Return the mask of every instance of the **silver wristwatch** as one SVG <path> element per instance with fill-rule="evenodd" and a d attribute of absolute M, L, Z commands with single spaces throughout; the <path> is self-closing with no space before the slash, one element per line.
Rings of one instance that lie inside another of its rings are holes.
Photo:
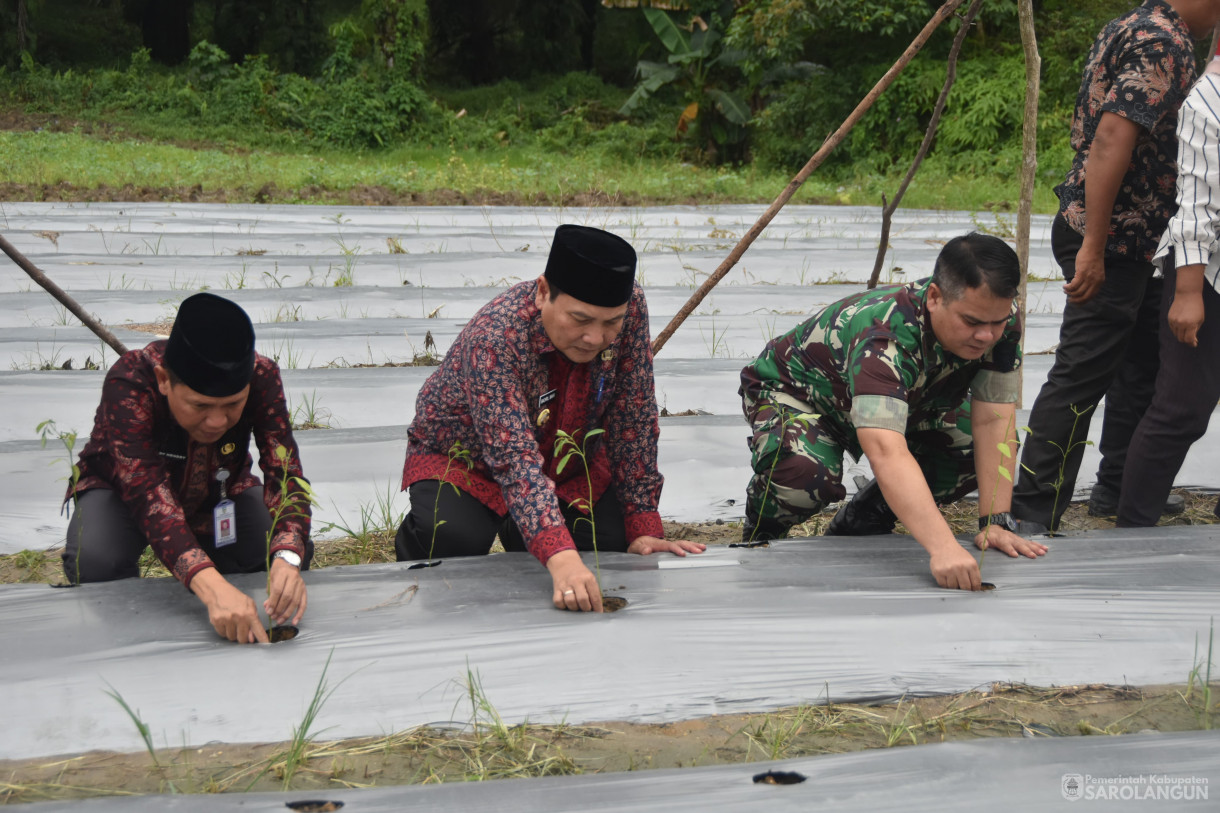
<path fill-rule="evenodd" d="M 293 551 L 287 550 L 280 550 L 273 553 L 273 558 L 280 559 L 293 566 L 299 569 L 302 563 L 300 555 Z"/>

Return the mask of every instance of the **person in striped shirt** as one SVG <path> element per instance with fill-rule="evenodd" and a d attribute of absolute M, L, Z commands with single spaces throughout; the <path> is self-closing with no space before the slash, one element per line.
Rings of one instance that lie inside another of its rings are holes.
<path fill-rule="evenodd" d="M 1153 399 L 1133 435 L 1122 483 L 1117 522 L 1120 527 L 1154 526 L 1190 446 L 1205 433 L 1212 412 L 1220 398 L 1220 281 L 1220 65 L 1215 58 L 1181 106 L 1177 128 L 1178 150 L 1177 209 L 1160 241 L 1154 260 L 1159 263 L 1165 279 L 1160 315 L 1160 366 Z M 1214 512 L 1220 517 L 1220 502 Z"/>

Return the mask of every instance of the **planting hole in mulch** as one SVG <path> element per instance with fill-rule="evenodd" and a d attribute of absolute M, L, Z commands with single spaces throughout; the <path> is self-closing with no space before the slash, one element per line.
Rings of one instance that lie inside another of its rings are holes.
<path fill-rule="evenodd" d="M 329 813 L 333 811 L 337 811 L 344 807 L 345 803 L 341 801 L 333 801 L 307 800 L 309 801 L 286 802 L 286 807 L 295 811 L 301 811 L 304 813 Z"/>
<path fill-rule="evenodd" d="M 992 583 L 986 582 L 981 582 L 981 591 L 992 591 L 996 589 L 996 585 Z"/>
<path fill-rule="evenodd" d="M 291 625 L 274 626 L 270 631 L 269 638 L 270 643 L 277 643 L 291 640 L 297 637 L 299 633 L 298 627 Z"/>
<path fill-rule="evenodd" d="M 804 775 L 794 772 L 768 771 L 767 772 L 755 775 L 753 779 L 754 784 L 788 785 L 803 783 L 807 779 Z"/>
<path fill-rule="evenodd" d="M 616 612 L 624 608 L 628 605 L 628 600 L 618 596 L 602 596 L 603 613 L 609 613 Z"/>
<path fill-rule="evenodd" d="M 435 567 L 443 563 L 443 560 L 423 560 L 409 565 L 407 569 L 421 569 Z"/>

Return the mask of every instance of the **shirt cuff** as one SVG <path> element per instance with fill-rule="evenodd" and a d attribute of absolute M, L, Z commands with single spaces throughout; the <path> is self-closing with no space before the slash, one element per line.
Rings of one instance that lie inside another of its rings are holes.
<path fill-rule="evenodd" d="M 854 398 L 850 415 L 854 429 L 871 428 L 888 429 L 905 435 L 909 410 L 907 403 L 900 399 L 877 395 L 859 395 Z"/>
<path fill-rule="evenodd" d="M 1019 390 L 1019 374 L 1015 372 L 999 372 L 988 370 L 981 370 L 976 375 L 971 384 L 971 395 L 972 399 L 984 402 L 1001 404 L 1014 403 L 1018 400 Z"/>
<path fill-rule="evenodd" d="M 565 525 L 558 525 L 545 528 L 530 540 L 527 545 L 528 550 L 545 566 L 551 557 L 560 552 L 567 550 L 577 550 L 572 540 L 571 535 Z"/>
<path fill-rule="evenodd" d="M 304 540 L 294 531 L 288 530 L 279 533 L 273 538 L 269 554 L 274 555 L 277 551 L 284 550 L 294 552 L 304 560 L 306 551 L 306 546 Z"/>
<path fill-rule="evenodd" d="M 659 512 L 654 511 L 647 511 L 625 516 L 624 521 L 628 545 L 644 535 L 660 539 L 665 537 Z"/>
<path fill-rule="evenodd" d="M 194 576 L 204 569 L 216 567 L 214 563 L 202 548 L 193 548 L 179 556 L 172 569 L 173 573 L 189 591 L 190 583 Z"/>
<path fill-rule="evenodd" d="M 1173 245 L 1175 269 L 1196 264 L 1208 265 L 1211 253 L 1207 245 L 1195 242 L 1189 242 Z"/>

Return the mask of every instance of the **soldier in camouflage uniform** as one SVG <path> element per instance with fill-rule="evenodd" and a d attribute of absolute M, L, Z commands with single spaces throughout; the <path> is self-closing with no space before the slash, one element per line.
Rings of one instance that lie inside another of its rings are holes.
<path fill-rule="evenodd" d="M 930 554 L 932 574 L 943 588 L 980 589 L 978 565 L 956 540 L 937 508 L 979 487 L 981 520 L 976 545 L 994 547 L 1012 556 L 1038 557 L 1047 547 L 1017 536 L 1018 525 L 1009 512 L 1012 482 L 1000 476 L 1001 443 L 1016 451 L 1015 404 L 1018 393 L 1020 318 L 1013 305 L 1020 276 L 1017 255 L 1000 239 L 974 233 L 949 241 L 938 257 L 933 276 L 904 286 L 885 286 L 840 300 L 767 345 L 760 357 L 741 371 L 743 410 L 754 431 L 749 441 L 754 475 L 748 486 L 744 541 L 782 538 L 789 528 L 846 496 L 842 481 L 842 455 L 867 456 L 877 479 L 864 488 L 835 517 L 827 534 L 888 534 L 900 518 Z"/>

